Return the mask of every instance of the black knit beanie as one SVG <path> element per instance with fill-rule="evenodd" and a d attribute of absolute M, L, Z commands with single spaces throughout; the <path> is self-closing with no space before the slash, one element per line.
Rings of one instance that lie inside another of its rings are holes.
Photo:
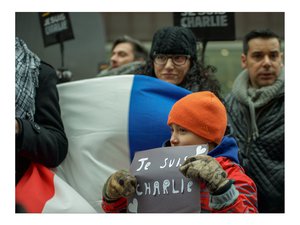
<path fill-rule="evenodd" d="M 171 26 L 173 27 L 166 27 L 158 30 L 154 35 L 152 40 L 152 44 L 150 52 L 150 56 L 153 60 L 155 54 L 179 54 L 190 55 L 192 60 L 193 59 L 197 59 L 196 44 L 196 38 L 191 30 L 187 28 L 181 27 Z"/>

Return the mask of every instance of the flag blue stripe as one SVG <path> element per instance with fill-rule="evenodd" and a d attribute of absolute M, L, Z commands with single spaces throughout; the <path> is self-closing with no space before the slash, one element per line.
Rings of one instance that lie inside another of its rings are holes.
<path fill-rule="evenodd" d="M 139 151 L 163 146 L 163 142 L 170 138 L 170 129 L 167 125 L 167 120 L 169 112 L 174 103 L 178 100 L 191 92 L 187 90 L 177 86 L 152 77 L 140 75 L 135 75 L 131 92 L 130 100 L 128 124 L 128 131 L 130 154 L 131 162 L 136 151 Z"/>

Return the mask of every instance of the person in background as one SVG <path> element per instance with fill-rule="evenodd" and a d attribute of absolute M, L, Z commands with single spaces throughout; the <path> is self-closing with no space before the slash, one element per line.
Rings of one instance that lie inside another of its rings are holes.
<path fill-rule="evenodd" d="M 145 66 L 138 68 L 135 72 L 135 74 L 139 74 L 151 76 L 179 86 L 187 89 L 193 92 L 209 90 L 216 94 L 219 98 L 221 89 L 218 81 L 214 77 L 215 68 L 212 66 L 203 66 L 198 59 L 196 38 L 190 29 L 182 27 L 171 26 L 169 27 L 165 27 L 157 30 L 153 37 L 149 58 Z"/>
<path fill-rule="evenodd" d="M 148 56 L 148 52 L 141 42 L 126 35 L 118 38 L 114 41 L 112 48 L 110 60 L 110 64 L 108 68 L 101 71 L 97 76 L 100 77 L 104 76 L 113 75 L 131 74 L 137 68 L 142 65 Z"/>
<path fill-rule="evenodd" d="M 234 82 L 231 93 L 225 99 L 229 122 L 237 139 L 240 148 L 239 157 L 246 172 L 256 183 L 258 191 L 258 208 L 261 213 L 284 213 L 284 81 L 283 54 L 280 46 L 281 42 L 278 35 L 268 29 L 261 30 L 254 30 L 245 35 L 243 43 L 243 52 L 241 58 L 241 63 L 243 70 L 238 76 Z"/>
<path fill-rule="evenodd" d="M 182 98 L 175 103 L 170 111 L 167 124 L 171 127 L 171 137 L 168 145 L 175 146 L 197 145 L 208 144 L 209 148 L 208 155 L 198 155 L 187 158 L 185 162 L 179 167 L 180 172 L 186 177 L 196 180 L 200 183 L 201 197 L 201 212 L 224 213 L 257 213 L 257 193 L 255 183 L 244 172 L 243 168 L 239 165 L 238 154 L 238 147 L 234 138 L 230 136 L 224 136 L 227 124 L 227 119 L 226 110 L 223 104 L 216 95 L 209 91 L 203 91 L 190 94 Z M 125 170 L 119 170 L 112 174 L 107 180 L 103 188 L 102 207 L 105 212 L 126 212 L 127 208 L 127 198 L 132 196 L 135 192 L 137 184 L 137 179 Z"/>
<path fill-rule="evenodd" d="M 56 86 L 57 79 L 56 72 L 50 65 L 44 62 L 28 48 L 24 41 L 17 37 L 15 38 L 15 63 L 16 67 L 15 76 L 15 132 L 16 186 L 32 162 L 39 163 L 47 167 L 57 167 L 66 157 L 68 149 L 68 141 L 64 129 L 60 113 L 59 98 Z"/>

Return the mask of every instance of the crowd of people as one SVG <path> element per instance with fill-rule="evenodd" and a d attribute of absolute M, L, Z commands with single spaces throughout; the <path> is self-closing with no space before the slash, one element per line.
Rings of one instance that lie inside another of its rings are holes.
<path fill-rule="evenodd" d="M 254 213 L 285 213 L 284 183 L 284 75 L 283 56 L 280 37 L 269 29 L 254 30 L 246 34 L 243 41 L 243 51 L 241 55 L 242 72 L 238 75 L 232 87 L 232 91 L 224 99 L 221 95 L 221 85 L 214 75 L 215 69 L 213 65 L 203 65 L 198 58 L 196 37 L 189 28 L 171 26 L 156 30 L 149 53 L 140 42 L 128 36 L 120 37 L 113 43 L 109 67 L 99 73 L 96 77 L 127 74 L 134 74 L 150 76 L 187 89 L 192 92 L 174 104 L 169 114 L 167 123 L 171 130 L 171 136 L 164 146 L 179 146 L 208 144 L 209 148 L 208 154 L 189 157 L 178 169 L 185 177 L 195 180 L 201 188 L 201 212 Z M 56 87 L 57 80 L 54 69 L 33 53 L 21 39 L 16 38 L 16 110 L 15 114 L 16 132 L 16 185 L 31 162 L 37 162 L 49 167 L 56 167 L 65 159 L 68 149 L 68 142 L 60 115 L 59 98 Z M 128 170 L 118 170 L 108 177 L 102 192 L 102 207 L 105 212 L 127 212 L 128 200 L 136 191 L 137 180 Z"/>

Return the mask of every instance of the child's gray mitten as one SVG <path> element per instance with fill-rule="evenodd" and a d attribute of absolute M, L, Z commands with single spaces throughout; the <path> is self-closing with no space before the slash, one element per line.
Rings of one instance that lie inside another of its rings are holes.
<path fill-rule="evenodd" d="M 125 197 L 127 198 L 133 195 L 135 191 L 137 183 L 137 179 L 128 172 L 124 170 L 119 170 L 110 176 L 107 180 L 103 188 L 103 195 L 106 200 L 115 200 L 121 197 Z"/>
<path fill-rule="evenodd" d="M 215 194 L 213 193 L 217 192 L 229 182 L 229 179 L 227 178 L 227 174 L 223 169 L 219 163 L 213 157 L 206 155 L 197 155 L 188 158 L 179 169 L 184 176 L 189 178 L 198 179 L 206 184 L 207 188 L 209 189 L 210 193 Z"/>

